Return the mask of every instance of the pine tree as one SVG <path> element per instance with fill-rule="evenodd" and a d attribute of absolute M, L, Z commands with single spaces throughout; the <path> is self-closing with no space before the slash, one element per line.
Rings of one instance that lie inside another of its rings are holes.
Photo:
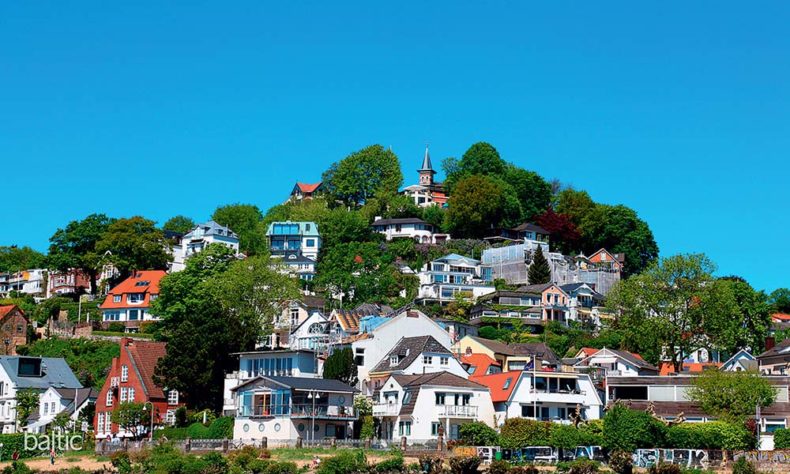
<path fill-rule="evenodd" d="M 541 246 L 538 246 L 535 252 L 532 263 L 529 267 L 528 272 L 528 278 L 529 284 L 538 284 L 549 283 L 551 280 L 551 270 L 547 260 L 544 255 Z"/>

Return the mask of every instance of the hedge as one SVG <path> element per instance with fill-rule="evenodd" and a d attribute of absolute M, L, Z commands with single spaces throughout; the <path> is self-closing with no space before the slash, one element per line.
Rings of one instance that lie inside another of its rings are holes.
<path fill-rule="evenodd" d="M 552 422 L 544 422 L 521 418 L 509 418 L 505 422 L 500 431 L 500 438 L 502 447 L 514 449 L 529 446 L 545 446 L 549 444 L 550 440 L 552 426 Z"/>
<path fill-rule="evenodd" d="M 645 411 L 633 410 L 621 405 L 617 404 L 609 409 L 603 419 L 603 434 L 606 447 L 612 450 L 617 449 L 632 452 L 637 449 L 658 447 L 665 446 L 665 438 L 666 426 Z"/>
<path fill-rule="evenodd" d="M 165 437 L 170 440 L 180 440 L 189 438 L 194 439 L 228 439 L 232 438 L 234 421 L 233 417 L 219 417 L 212 422 L 208 427 L 200 423 L 193 423 L 187 427 L 182 428 L 170 427 L 155 431 L 155 438 L 160 438 Z"/>
<path fill-rule="evenodd" d="M 718 421 L 703 423 L 685 423 L 669 427 L 665 434 L 666 438 L 665 447 L 679 449 L 717 449 L 738 450 L 753 449 L 755 442 L 754 437 L 745 427 L 735 424 Z"/>
<path fill-rule="evenodd" d="M 782 428 L 774 431 L 774 445 L 775 449 L 790 449 L 790 430 Z"/>

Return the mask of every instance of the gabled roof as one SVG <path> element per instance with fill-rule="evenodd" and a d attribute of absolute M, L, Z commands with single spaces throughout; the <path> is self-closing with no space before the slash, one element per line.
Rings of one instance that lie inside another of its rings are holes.
<path fill-rule="evenodd" d="M 509 371 L 496 374 L 487 375 L 479 377 L 474 377 L 474 381 L 488 387 L 493 403 L 506 402 L 510 397 L 522 373 L 521 371 Z"/>
<path fill-rule="evenodd" d="M 745 349 L 741 349 L 721 365 L 723 369 L 728 367 L 736 362 L 736 361 L 741 360 L 744 362 L 749 361 L 756 361 L 756 357 L 746 350 Z"/>
<path fill-rule="evenodd" d="M 98 396 L 98 391 L 92 388 L 79 388 L 75 389 L 71 388 L 54 388 L 54 389 L 62 399 L 69 402 L 66 408 L 67 413 L 71 414 L 88 400 L 95 400 Z"/>
<path fill-rule="evenodd" d="M 336 309 L 332 313 L 332 319 L 338 323 L 343 331 L 350 333 L 355 333 L 359 331 L 359 319 L 365 315 L 354 310 Z"/>
<path fill-rule="evenodd" d="M 601 253 L 605 253 L 611 256 L 617 262 L 622 264 L 625 260 L 625 255 L 622 253 L 612 253 L 605 249 L 606 248 L 602 248 L 592 254 L 588 258 L 589 260 L 593 259 L 595 256 Z"/>
<path fill-rule="evenodd" d="M 493 352 L 498 354 L 509 355 L 514 355 L 513 350 L 505 343 L 500 341 L 482 338 L 477 336 L 466 336 L 484 346 Z"/>
<path fill-rule="evenodd" d="M 536 293 L 540 294 L 547 289 L 551 287 L 556 285 L 552 283 L 545 283 L 543 284 L 539 284 L 525 285 L 518 288 L 517 291 L 522 292 L 532 293 Z"/>
<path fill-rule="evenodd" d="M 284 255 L 282 259 L 282 263 L 287 266 L 289 265 L 305 263 L 306 264 L 316 264 L 315 260 L 305 256 L 300 252 L 289 252 Z"/>
<path fill-rule="evenodd" d="M 358 390 L 338 380 L 331 379 L 300 377 L 262 376 L 257 376 L 231 389 L 234 392 L 260 381 L 269 382 L 294 390 L 303 391 L 317 391 L 341 393 L 356 393 Z"/>
<path fill-rule="evenodd" d="M 632 353 L 627 351 L 604 348 L 599 350 L 595 350 L 594 354 L 589 354 L 584 360 L 597 356 L 610 355 L 624 360 L 639 369 L 643 369 L 657 372 L 660 370 L 657 367 L 647 362 L 638 354 Z"/>
<path fill-rule="evenodd" d="M 542 362 L 545 362 L 552 365 L 560 365 L 560 360 L 551 348 L 546 344 L 542 342 L 530 342 L 528 343 L 515 343 L 509 345 L 515 355 L 523 356 L 524 355 L 534 356 Z M 537 354 L 543 354 L 541 356 Z"/>
<path fill-rule="evenodd" d="M 83 387 L 66 362 L 64 358 L 7 356 L 0 356 L 0 364 L 8 376 L 11 382 L 18 389 L 28 388 L 39 390 L 45 390 L 51 387 L 79 388 Z M 20 359 L 41 359 L 41 376 L 33 376 L 19 375 L 19 363 Z"/>
<path fill-rule="evenodd" d="M 582 282 L 577 283 L 572 283 L 561 285 L 558 287 L 566 293 L 570 295 L 570 293 L 576 291 L 580 288 L 585 286 L 590 289 L 594 298 L 598 298 L 603 299 L 603 295 L 597 292 L 589 284 Z"/>
<path fill-rule="evenodd" d="M 166 276 L 166 272 L 162 270 L 146 270 L 136 272 L 128 278 L 117 285 L 109 292 L 104 301 L 100 306 L 101 309 L 138 308 L 148 308 L 150 305 L 150 295 L 159 293 L 159 284 L 162 278 Z M 132 293 L 145 293 L 143 302 L 139 304 L 130 305 L 123 296 Z M 116 303 L 113 296 L 122 296 L 121 301 Z"/>
<path fill-rule="evenodd" d="M 526 222 L 510 230 L 512 230 L 517 232 L 521 232 L 530 231 L 540 234 L 549 235 L 549 232 L 545 229 L 533 223 Z"/>
<path fill-rule="evenodd" d="M 13 305 L 0 305 L 0 320 L 4 318 L 8 315 L 12 313 L 14 309 L 18 309 L 20 313 L 24 316 L 25 316 L 24 311 L 16 305 L 12 304 Z"/>
<path fill-rule="evenodd" d="M 307 194 L 314 193 L 322 184 L 322 182 L 315 183 L 309 184 L 311 183 L 306 183 L 296 182 L 296 186 L 302 193 Z"/>
<path fill-rule="evenodd" d="M 374 226 L 381 226 L 401 224 L 426 224 L 426 222 L 419 218 L 409 217 L 407 218 L 402 218 L 380 219 L 376 220 L 371 224 Z"/>
<path fill-rule="evenodd" d="M 475 266 L 480 264 L 480 261 L 472 258 L 453 253 L 444 256 L 433 261 L 443 261 L 448 263 L 461 261 L 466 264 Z"/>
<path fill-rule="evenodd" d="M 474 371 L 470 373 L 470 377 L 477 377 L 486 375 L 490 366 L 501 367 L 500 363 L 486 354 L 474 353 L 473 354 L 461 356 L 461 363 L 470 368 L 474 366 Z"/>
<path fill-rule="evenodd" d="M 428 334 L 428 336 L 406 337 L 401 338 L 387 354 L 370 372 L 373 373 L 388 373 L 407 369 L 416 359 L 424 353 L 432 353 L 445 354 L 452 356 L 451 352 L 434 338 Z M 390 363 L 390 358 L 394 356 L 398 358 L 398 363 L 394 365 Z"/>
<path fill-rule="evenodd" d="M 132 364 L 134 370 L 141 382 L 146 395 L 151 398 L 166 398 L 162 388 L 154 383 L 153 378 L 155 368 L 158 361 L 166 355 L 166 343 L 149 341 L 135 340 L 124 338 L 121 345 L 121 349 L 126 351 Z"/>
<path fill-rule="evenodd" d="M 238 235 L 227 227 L 223 226 L 212 220 L 196 225 L 192 230 L 183 236 L 184 239 L 192 239 L 196 230 L 201 229 L 202 231 L 202 236 L 210 236 L 219 235 L 225 237 L 230 237 L 238 240 Z"/>
<path fill-rule="evenodd" d="M 453 387 L 479 389 L 485 389 L 486 387 L 476 382 L 445 371 L 439 372 L 415 375 L 402 375 L 396 374 L 391 376 L 404 388 L 409 388 L 420 387 L 424 385 Z"/>
<path fill-rule="evenodd" d="M 762 359 L 770 357 L 782 356 L 790 358 L 790 339 L 785 339 L 772 348 L 765 351 L 757 356 L 758 359 Z"/>
<path fill-rule="evenodd" d="M 790 322 L 790 314 L 782 313 L 777 312 L 779 313 L 775 313 L 771 316 L 774 321 L 783 322 Z"/>

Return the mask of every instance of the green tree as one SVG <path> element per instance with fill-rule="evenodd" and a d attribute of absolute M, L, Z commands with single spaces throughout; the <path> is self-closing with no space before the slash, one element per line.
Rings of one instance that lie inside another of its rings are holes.
<path fill-rule="evenodd" d="M 504 175 L 504 181 L 510 184 L 514 190 L 522 209 L 521 220 L 534 220 L 536 216 L 544 212 L 551 205 L 552 191 L 551 184 L 545 180 L 535 172 L 523 169 L 508 163 Z"/>
<path fill-rule="evenodd" d="M 459 429 L 459 438 L 466 444 L 472 446 L 494 446 L 499 444 L 499 435 L 494 429 L 482 422 L 477 421 L 462 424 Z"/>
<path fill-rule="evenodd" d="M 560 191 L 557 195 L 555 210 L 558 214 L 563 214 L 569 217 L 570 219 L 577 228 L 583 224 L 595 208 L 595 203 L 586 191 L 579 191 L 569 187 Z"/>
<path fill-rule="evenodd" d="M 396 298 L 403 288 L 400 283 L 398 270 L 394 267 L 392 256 L 382 252 L 384 245 L 372 242 L 351 242 L 338 244 L 322 254 L 317 270 L 316 284 L 331 294 L 342 295 L 343 302 L 384 302 L 387 298 Z"/>
<path fill-rule="evenodd" d="M 635 350 L 656 364 L 662 348 L 670 358 L 677 372 L 681 371 L 684 356 L 694 349 L 714 345 L 719 341 L 727 320 L 734 320 L 737 316 L 737 305 L 732 293 L 724 283 L 711 277 L 716 267 L 707 257 L 701 254 L 669 256 L 653 264 L 640 274 L 618 283 L 607 296 L 607 305 L 617 314 L 616 327 L 625 332 L 628 349 Z"/>
<path fill-rule="evenodd" d="M 354 361 L 353 353 L 351 348 L 345 348 L 333 351 L 324 363 L 323 374 L 323 379 L 331 379 L 338 380 L 352 386 L 357 384 L 357 367 Z"/>
<path fill-rule="evenodd" d="M 497 227 L 510 227 L 518 223 L 521 213 L 521 209 L 512 187 L 498 179 L 479 175 L 472 175 L 458 181 L 453 191 L 447 216 L 448 226 L 453 235 L 458 237 L 481 238 L 491 234 Z"/>
<path fill-rule="evenodd" d="M 396 195 L 403 181 L 403 177 L 397 157 L 391 150 L 387 150 L 380 145 L 371 145 L 350 155 L 339 162 L 333 163 L 323 175 L 322 180 L 325 191 L 330 197 L 331 201 L 339 201 L 349 207 L 359 207 L 375 196 Z"/>
<path fill-rule="evenodd" d="M 607 412 L 603 419 L 603 439 L 607 448 L 614 450 L 621 450 L 632 452 L 637 449 L 663 447 L 666 428 L 663 424 L 645 411 L 633 410 L 616 402 Z"/>
<path fill-rule="evenodd" d="M 141 427 L 150 425 L 148 421 L 151 417 L 150 411 L 146 410 L 147 406 L 142 403 L 130 402 L 123 402 L 111 412 L 111 421 L 119 426 L 123 430 L 132 434 L 133 438 L 137 439 L 141 434 Z"/>
<path fill-rule="evenodd" d="M 371 240 L 372 232 L 369 220 L 364 217 L 361 212 L 348 211 L 342 208 L 335 208 L 329 212 L 321 219 L 317 222 L 322 238 L 322 253 L 329 251 L 335 246 L 339 244 L 355 242 L 363 242 Z"/>
<path fill-rule="evenodd" d="M 446 177 L 444 184 L 446 189 L 452 194 L 455 193 L 455 187 L 459 181 L 472 175 L 484 175 L 496 177 L 504 177 L 508 165 L 500 156 L 495 147 L 488 143 L 484 142 L 479 142 L 474 144 L 465 152 L 460 161 L 453 158 L 448 159 L 443 162 L 442 166 L 445 171 Z"/>
<path fill-rule="evenodd" d="M 212 220 L 220 224 L 229 228 L 239 236 L 239 243 L 240 251 L 248 255 L 263 254 L 267 254 L 267 246 L 265 234 L 266 230 L 265 226 L 261 224 L 263 217 L 259 208 L 255 205 L 235 203 L 218 207 L 212 215 Z"/>
<path fill-rule="evenodd" d="M 11 246 L 0 246 L 0 272 L 14 272 L 27 269 L 41 268 L 45 266 L 46 257 L 39 252 L 27 246 L 19 247 L 13 245 Z"/>
<path fill-rule="evenodd" d="M 541 246 L 537 246 L 531 263 L 528 270 L 528 280 L 530 284 L 540 284 L 549 283 L 551 280 L 551 269 L 548 262 L 543 253 Z"/>
<path fill-rule="evenodd" d="M 772 305 L 773 310 L 778 312 L 785 313 L 790 313 L 790 289 L 784 288 L 779 288 L 770 293 L 769 303 Z"/>
<path fill-rule="evenodd" d="M 18 389 L 16 395 L 16 410 L 18 422 L 24 427 L 28 419 L 39 407 L 39 399 L 40 395 L 38 391 L 31 389 Z"/>
<path fill-rule="evenodd" d="M 103 214 L 92 214 L 80 221 L 72 221 L 65 228 L 57 230 L 50 239 L 49 253 L 47 258 L 49 266 L 55 269 L 63 271 L 74 268 L 83 271 L 91 280 L 92 294 L 97 292 L 97 280 L 101 254 L 97 252 L 96 246 L 110 225 L 115 221 Z"/>
<path fill-rule="evenodd" d="M 529 446 L 544 446 L 548 445 L 550 438 L 552 426 L 552 422 L 544 422 L 523 418 L 507 418 L 500 431 L 501 446 L 504 448 L 517 449 Z"/>
<path fill-rule="evenodd" d="M 772 326 L 772 309 L 767 295 L 762 291 L 756 291 L 744 280 L 737 277 L 726 277 L 719 279 L 719 284 L 723 285 L 732 295 L 735 299 L 737 316 L 731 319 L 715 319 L 721 326 L 714 329 L 718 335 L 717 345 L 729 353 L 734 353 L 741 349 L 749 349 L 754 353 L 760 353 L 764 347 L 764 342 Z"/>
<path fill-rule="evenodd" d="M 640 272 L 658 258 L 658 247 L 654 239 L 652 232 L 646 222 L 638 218 L 636 212 L 629 208 L 621 205 L 613 206 L 598 204 L 590 214 L 586 216 L 581 225 L 583 240 L 583 250 L 589 254 L 603 248 L 614 253 L 623 253 L 625 257 L 624 274 L 631 275 Z"/>
<path fill-rule="evenodd" d="M 171 218 L 166 221 L 162 228 L 163 230 L 168 231 L 175 232 L 181 234 L 185 234 L 191 231 L 197 224 L 190 218 L 182 215 L 178 215 Z"/>
<path fill-rule="evenodd" d="M 446 232 L 446 210 L 442 206 L 435 205 L 424 208 L 422 216 L 423 220 L 434 227 L 437 232 Z"/>
<path fill-rule="evenodd" d="M 692 386 L 688 391 L 689 398 L 700 405 L 703 411 L 711 416 L 727 421 L 742 423 L 749 417 L 753 417 L 758 406 L 764 408 L 771 405 L 775 400 L 777 391 L 769 381 L 756 372 L 730 372 L 711 369 L 706 370 L 692 381 Z"/>
<path fill-rule="evenodd" d="M 160 229 L 156 228 L 154 222 L 139 216 L 128 218 L 119 219 L 110 224 L 96 245 L 96 251 L 101 255 L 108 255 L 101 261 L 113 264 L 118 270 L 122 279 L 128 277 L 135 270 L 166 269 L 170 259 L 169 248 L 170 244 Z"/>

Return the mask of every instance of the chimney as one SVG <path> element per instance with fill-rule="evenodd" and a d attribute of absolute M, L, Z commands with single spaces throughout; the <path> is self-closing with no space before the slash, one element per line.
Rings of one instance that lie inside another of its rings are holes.
<path fill-rule="evenodd" d="M 769 336 L 765 338 L 765 350 L 769 350 L 775 347 L 776 346 L 776 342 L 774 337 L 773 336 Z"/>

